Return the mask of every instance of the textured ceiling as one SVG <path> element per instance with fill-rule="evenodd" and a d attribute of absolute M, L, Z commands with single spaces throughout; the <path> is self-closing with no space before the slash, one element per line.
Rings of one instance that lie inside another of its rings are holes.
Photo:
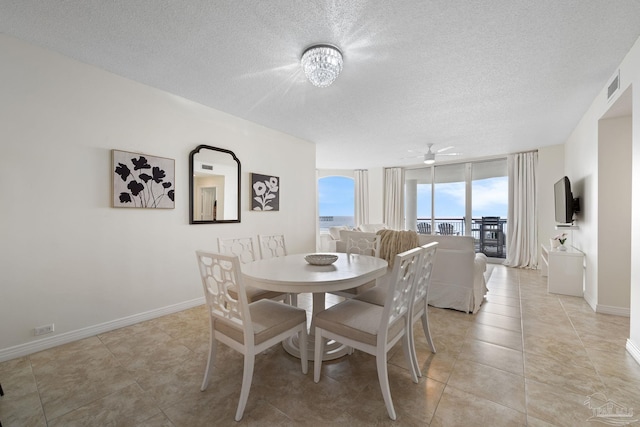
<path fill-rule="evenodd" d="M 492 156 L 563 143 L 595 97 L 605 85 L 640 34 L 640 0 L 506 0 L 304 1 L 282 0 L 257 1 L 173 0 L 0 0 L 0 32 L 39 45 L 128 78 L 316 143 L 318 168 L 361 168 L 417 164 L 419 160 L 407 150 L 423 151 L 430 142 L 436 150 L 450 145 L 465 158 Z M 332 87 L 319 89 L 309 85 L 301 71 L 298 59 L 305 48 L 314 43 L 330 43 L 339 47 L 345 56 L 344 70 Z"/>

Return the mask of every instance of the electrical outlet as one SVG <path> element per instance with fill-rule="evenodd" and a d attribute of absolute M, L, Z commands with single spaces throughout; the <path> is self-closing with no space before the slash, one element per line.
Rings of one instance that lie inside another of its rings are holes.
<path fill-rule="evenodd" d="M 34 336 L 37 336 L 50 333 L 54 331 L 54 324 L 48 324 L 50 325 L 46 325 L 34 328 Z"/>

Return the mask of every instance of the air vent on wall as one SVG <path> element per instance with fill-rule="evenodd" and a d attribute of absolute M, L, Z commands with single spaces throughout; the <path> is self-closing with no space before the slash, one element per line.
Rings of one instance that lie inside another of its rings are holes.
<path fill-rule="evenodd" d="M 607 99 L 610 100 L 612 99 L 613 95 L 617 92 L 620 87 L 620 76 L 619 69 L 618 71 L 611 82 L 609 83 L 607 91 Z"/>
<path fill-rule="evenodd" d="M 213 166 L 212 165 L 202 164 L 201 165 L 201 169 L 203 170 L 207 170 L 211 171 L 213 170 Z"/>

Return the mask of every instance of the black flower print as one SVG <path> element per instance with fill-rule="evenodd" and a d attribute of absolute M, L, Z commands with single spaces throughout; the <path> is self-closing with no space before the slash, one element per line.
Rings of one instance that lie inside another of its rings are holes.
<path fill-rule="evenodd" d="M 126 182 L 127 178 L 131 175 L 130 169 L 125 165 L 121 163 L 119 163 L 117 167 L 115 169 L 115 173 L 117 174 L 121 177 L 122 181 Z"/>
<path fill-rule="evenodd" d="M 121 163 L 117 163 L 114 173 L 119 176 L 122 181 L 126 183 L 126 187 L 129 191 L 121 191 L 118 196 L 119 202 L 123 204 L 132 204 L 136 207 L 157 208 L 165 197 L 174 202 L 175 195 L 172 182 L 166 181 L 167 176 L 167 172 L 159 166 L 153 166 L 153 156 L 151 159 L 152 164 L 147 157 L 141 155 L 138 157 L 124 157 L 130 160 L 131 164 Z"/>
<path fill-rule="evenodd" d="M 150 169 L 151 167 L 148 163 L 146 158 L 144 156 L 140 156 L 139 159 L 132 158 L 131 160 L 134 165 L 134 172 L 135 170 L 146 169 Z"/>

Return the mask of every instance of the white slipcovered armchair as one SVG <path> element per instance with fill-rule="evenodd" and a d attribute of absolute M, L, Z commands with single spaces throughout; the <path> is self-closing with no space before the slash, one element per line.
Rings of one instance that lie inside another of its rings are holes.
<path fill-rule="evenodd" d="M 475 253 L 474 239 L 470 236 L 424 235 L 419 235 L 419 241 L 421 245 L 433 242 L 439 242 L 433 267 L 428 299 L 429 305 L 444 308 L 450 308 L 462 311 L 475 313 L 480 308 L 487 290 L 484 274 L 486 267 L 487 259 L 485 255 L 480 253 Z"/>

